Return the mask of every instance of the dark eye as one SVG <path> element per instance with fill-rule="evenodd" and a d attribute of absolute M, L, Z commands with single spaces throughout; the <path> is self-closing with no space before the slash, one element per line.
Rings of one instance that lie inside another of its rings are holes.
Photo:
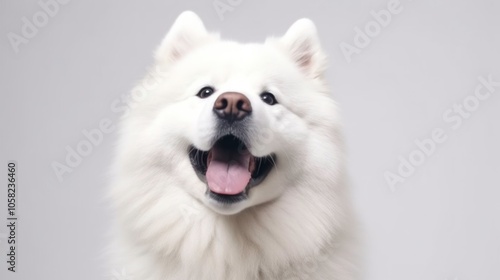
<path fill-rule="evenodd" d="M 206 98 L 213 94 L 215 90 L 215 89 L 209 86 L 205 87 L 203 87 L 197 94 L 198 97 L 202 98 Z"/>
<path fill-rule="evenodd" d="M 275 97 L 272 93 L 268 92 L 263 92 L 260 96 L 263 101 L 267 104 L 270 105 L 274 105 L 278 103 Z"/>

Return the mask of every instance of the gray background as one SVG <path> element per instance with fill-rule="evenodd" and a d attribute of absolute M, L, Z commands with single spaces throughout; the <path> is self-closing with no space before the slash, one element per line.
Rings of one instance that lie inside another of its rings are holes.
<path fill-rule="evenodd" d="M 500 147 L 500 88 L 486 100 L 480 102 L 478 109 L 455 131 L 442 118 L 443 113 L 473 93 L 480 76 L 492 75 L 494 80 L 500 81 L 500 1 L 417 1 L 401 0 L 402 11 L 348 63 L 339 48 L 341 42 L 353 44 L 355 26 L 362 28 L 373 19 L 369 11 L 385 9 L 389 0 L 365 1 L 248 1 L 231 1 L 236 7 L 219 17 L 213 1 L 88 1 L 74 0 L 65 5 L 15 54 L 7 36 L 9 32 L 21 33 L 22 17 L 30 18 L 41 9 L 37 1 L 1 0 L 0 5 L 0 91 L 2 95 L 0 106 L 0 177 L 1 182 L 0 217 L 6 221 L 6 161 L 17 159 L 19 182 L 18 273 L 6 272 L 6 227 L 0 226 L 0 279 L 125 279 L 117 267 L 113 277 L 108 273 L 100 256 L 105 245 L 109 216 L 102 198 L 116 134 L 104 134 L 104 140 L 60 183 L 51 167 L 52 162 L 64 162 L 68 145 L 73 148 L 84 139 L 82 130 L 96 129 L 102 119 L 109 118 L 115 123 L 118 117 L 110 108 L 112 102 L 128 92 L 143 75 L 152 61 L 152 52 L 179 13 L 187 9 L 197 12 L 210 30 L 220 30 L 223 37 L 243 41 L 262 41 L 266 36 L 282 34 L 297 18 L 309 17 L 317 24 L 323 46 L 330 59 L 328 77 L 334 96 L 342 107 L 349 153 L 349 164 L 355 204 L 366 235 L 366 280 L 500 280 Z M 383 176 L 386 171 L 395 172 L 399 163 L 398 156 L 407 157 L 415 148 L 414 140 L 429 137 L 434 128 L 442 128 L 448 137 L 413 175 L 391 190 Z"/>

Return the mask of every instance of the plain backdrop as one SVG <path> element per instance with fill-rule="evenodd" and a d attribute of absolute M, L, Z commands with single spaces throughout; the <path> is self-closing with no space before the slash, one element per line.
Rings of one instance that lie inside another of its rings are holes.
<path fill-rule="evenodd" d="M 400 0 L 400 13 L 392 15 L 391 21 L 379 30 L 373 25 L 370 42 L 355 52 L 349 63 L 339 46 L 349 44 L 355 47 L 356 28 L 363 30 L 374 18 L 371 12 L 388 8 L 389 0 L 363 1 L 334 0 L 282 1 L 219 0 L 189 1 L 69 1 L 44 21 L 39 1 L 0 0 L 0 9 L 0 176 L 0 225 L 6 224 L 7 206 L 7 160 L 18 161 L 18 232 L 17 273 L 7 272 L 7 227 L 0 226 L 0 279 L 30 279 L 73 280 L 121 279 L 120 268 L 108 272 L 100 256 L 107 242 L 105 236 L 110 219 L 103 196 L 108 180 L 107 171 L 112 158 L 116 133 L 105 133 L 103 138 L 61 182 L 51 166 L 55 162 L 64 163 L 69 149 L 75 149 L 85 138 L 83 131 L 96 129 L 104 118 L 116 123 L 119 115 L 111 109 L 112 104 L 128 93 L 152 63 L 152 53 L 180 12 L 190 9 L 199 14 L 209 30 L 221 32 L 223 38 L 247 42 L 261 42 L 269 35 L 281 35 L 297 19 L 308 16 L 316 23 L 324 50 L 329 56 L 328 80 L 334 97 L 341 106 L 349 155 L 348 161 L 354 202 L 364 230 L 366 249 L 366 280 L 498 280 L 500 276 L 500 86 L 489 97 L 475 103 L 473 97 L 480 77 L 489 77 L 500 82 L 500 1 Z M 388 171 L 397 174 L 401 158 L 418 157 L 416 141 L 431 137 L 434 129 L 442 129 L 446 137 L 429 155 L 419 161 L 413 173 L 391 188 L 384 176 Z M 19 45 L 17 54 L 9 39 L 15 33 L 22 37 L 23 18 L 33 23 L 33 15 L 42 26 Z M 471 109 L 457 129 L 443 118 L 443 114 L 456 117 L 453 104 L 462 104 L 465 100 Z"/>

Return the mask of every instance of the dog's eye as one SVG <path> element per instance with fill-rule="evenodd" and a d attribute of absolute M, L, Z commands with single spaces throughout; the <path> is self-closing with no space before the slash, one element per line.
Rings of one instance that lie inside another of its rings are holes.
<path fill-rule="evenodd" d="M 215 90 L 215 89 L 209 86 L 205 87 L 204 87 L 197 93 L 196 97 L 197 96 L 201 98 L 206 98 L 213 94 Z"/>
<path fill-rule="evenodd" d="M 268 92 L 263 92 L 260 96 L 263 101 L 267 104 L 272 105 L 274 105 L 278 103 L 275 97 L 272 93 Z"/>

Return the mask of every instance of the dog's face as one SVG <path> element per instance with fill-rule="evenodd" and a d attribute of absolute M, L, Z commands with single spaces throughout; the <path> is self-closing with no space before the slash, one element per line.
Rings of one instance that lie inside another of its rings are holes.
<path fill-rule="evenodd" d="M 223 214 L 233 214 L 253 206 L 274 200 L 284 193 L 293 183 L 313 156 L 311 146 L 318 144 L 310 140 L 311 135 L 328 128 L 322 126 L 334 113 L 334 106 L 324 89 L 322 75 L 324 60 L 317 39 L 314 25 L 308 20 L 298 20 L 282 38 L 268 40 L 263 44 L 241 44 L 219 40 L 215 35 L 207 33 L 199 18 L 191 12 L 185 12 L 179 17 L 156 53 L 159 67 L 163 69 L 165 76 L 158 87 L 142 108 L 142 115 L 149 115 L 145 148 L 165 161 L 176 162 L 167 171 L 173 177 L 192 177 L 179 179 L 182 190 L 216 212 Z M 184 170 L 188 164 L 190 171 Z"/>

